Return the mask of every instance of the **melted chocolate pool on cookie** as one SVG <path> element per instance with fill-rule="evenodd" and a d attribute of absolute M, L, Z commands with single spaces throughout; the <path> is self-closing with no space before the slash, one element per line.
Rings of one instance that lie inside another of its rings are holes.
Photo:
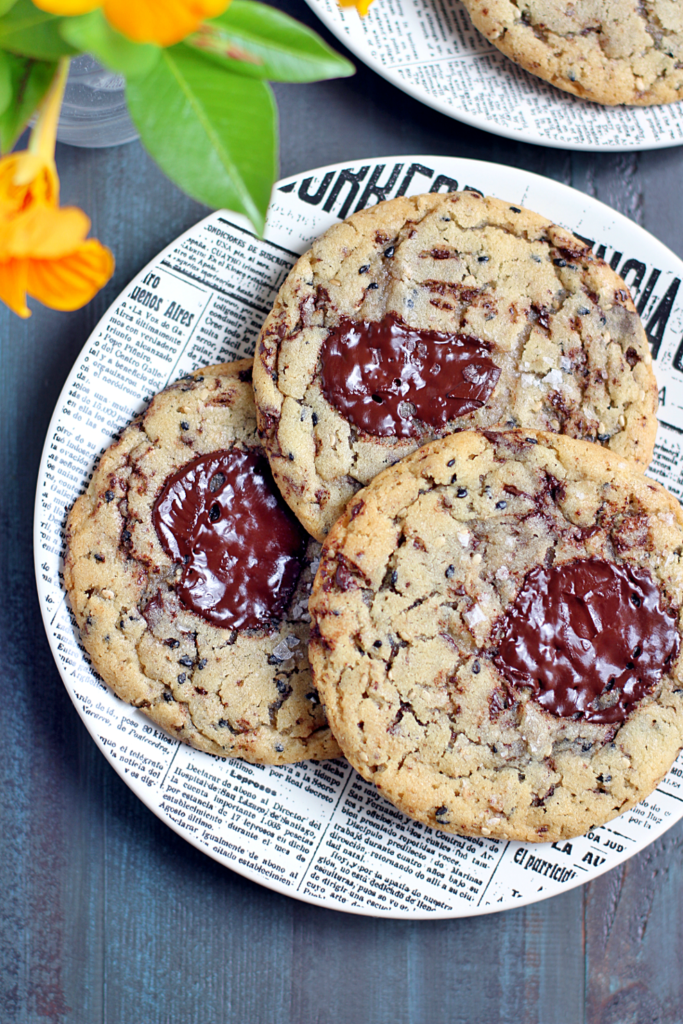
<path fill-rule="evenodd" d="M 489 347 L 483 342 L 469 336 L 412 328 L 394 314 L 387 314 L 380 322 L 354 321 L 342 316 L 338 326 L 331 330 L 321 349 L 323 392 L 328 401 L 351 423 L 372 435 L 408 437 L 420 435 L 415 419 L 436 428 L 443 427 L 450 419 L 468 414 L 483 406 L 492 394 L 502 372 L 489 357 Z"/>
<path fill-rule="evenodd" d="M 278 493 L 266 459 L 259 452 L 234 449 L 196 458 L 167 479 L 154 507 L 153 522 L 162 546 L 169 557 L 183 565 L 182 575 L 176 589 L 179 598 L 186 607 L 214 625 L 229 628 L 267 628 L 283 615 L 299 579 L 307 537 Z"/>
<path fill-rule="evenodd" d="M 494 663 L 511 685 L 531 688 L 535 700 L 553 716 L 582 719 L 596 723 L 624 722 L 632 706 L 650 693 L 679 652 L 679 639 L 674 612 L 662 609 L 660 593 L 649 572 L 596 559 L 583 559 L 553 567 L 537 566 L 528 572 L 516 600 L 499 623 L 499 641 Z"/>

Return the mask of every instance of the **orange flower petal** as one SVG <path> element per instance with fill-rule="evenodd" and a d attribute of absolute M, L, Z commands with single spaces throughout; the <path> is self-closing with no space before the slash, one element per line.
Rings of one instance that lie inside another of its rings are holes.
<path fill-rule="evenodd" d="M 52 14 L 68 16 L 78 15 L 88 13 L 98 8 L 102 5 L 102 0 L 33 0 L 35 6 L 42 10 Z"/>
<path fill-rule="evenodd" d="M 59 194 L 59 183 L 54 165 L 27 151 L 20 151 L 0 159 L 0 208 L 4 207 L 19 212 L 37 201 L 52 205 L 57 205 Z"/>
<path fill-rule="evenodd" d="M 54 309 L 66 311 L 77 309 L 88 303 L 112 275 L 114 268 L 113 254 L 94 238 L 80 244 L 74 252 L 57 260 L 28 260 L 27 292 L 44 304 Z"/>
<path fill-rule="evenodd" d="M 26 318 L 31 315 L 26 303 L 27 279 L 28 263 L 24 260 L 8 260 L 0 263 L 0 300 L 22 318 Z"/>
<path fill-rule="evenodd" d="M 170 46 L 180 41 L 196 29 L 207 18 L 213 17 L 221 13 L 227 8 L 229 0 L 134 0 L 104 0 L 104 11 L 109 22 L 120 32 L 135 42 L 152 42 L 162 46 Z"/>
<path fill-rule="evenodd" d="M 340 7 L 356 7 L 362 18 L 366 15 L 373 0 L 338 0 Z"/>
<path fill-rule="evenodd" d="M 27 292 L 47 305 L 62 310 L 76 309 L 87 303 L 111 276 L 114 264 L 112 254 L 95 239 L 86 240 L 91 221 L 84 212 L 74 207 L 58 208 L 59 183 L 53 162 L 34 153 L 20 152 L 0 160 L 0 299 L 22 318 L 31 315 L 25 302 Z"/>
<path fill-rule="evenodd" d="M 0 259 L 5 258 L 57 259 L 69 255 L 84 241 L 90 228 L 90 220 L 84 212 L 75 207 L 59 208 L 38 203 L 21 215 L 4 217 L 0 207 Z"/>

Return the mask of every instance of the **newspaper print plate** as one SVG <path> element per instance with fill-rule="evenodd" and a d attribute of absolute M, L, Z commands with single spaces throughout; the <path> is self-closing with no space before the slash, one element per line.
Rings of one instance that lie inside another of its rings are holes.
<path fill-rule="evenodd" d="M 317 169 L 280 182 L 274 190 L 264 241 L 254 237 L 237 214 L 214 212 L 167 247 L 124 289 L 94 330 L 67 379 L 49 427 L 38 479 L 35 518 L 35 563 L 41 611 L 55 660 L 72 700 L 95 742 L 132 791 L 177 833 L 221 863 L 265 886 L 308 902 L 360 914 L 413 918 L 457 917 L 488 913 L 540 900 L 596 877 L 640 850 L 683 816 L 683 755 L 649 799 L 611 823 L 570 842 L 538 845 L 445 835 L 410 820 L 394 808 L 342 760 L 267 768 L 200 753 L 168 737 L 140 712 L 117 699 L 91 670 L 61 584 L 63 526 L 67 509 L 86 486 L 99 455 L 153 393 L 194 368 L 251 353 L 261 325 L 291 265 L 317 235 L 353 210 L 394 195 L 462 188 L 476 189 L 537 210 L 594 241 L 594 249 L 627 279 L 649 334 L 660 386 L 660 430 L 651 473 L 681 498 L 683 489 L 683 262 L 644 230 L 587 195 L 531 173 L 483 162 L 425 156 L 399 157 Z"/>
<path fill-rule="evenodd" d="M 331 32 L 362 62 L 409 95 L 444 114 L 485 131 L 521 141 L 565 149 L 613 152 L 671 147 L 683 143 L 683 102 L 651 107 L 608 107 L 584 101 L 557 89 L 514 64 L 474 28 L 461 0 L 375 0 L 367 16 L 362 20 L 354 8 L 341 9 L 336 0 L 306 0 L 311 8 Z"/>

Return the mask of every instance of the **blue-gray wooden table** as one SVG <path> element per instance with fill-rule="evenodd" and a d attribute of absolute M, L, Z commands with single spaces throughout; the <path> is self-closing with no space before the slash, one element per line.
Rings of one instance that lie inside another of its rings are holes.
<path fill-rule="evenodd" d="M 85 309 L 66 315 L 37 307 L 27 322 L 0 308 L 1 391 L 0 452 L 0 649 L 3 737 L 0 761 L 0 1024 L 471 1024 L 681 1024 L 683 1020 L 683 822 L 621 868 L 586 886 L 530 907 L 470 920 L 401 922 L 351 916 L 310 906 L 259 887 L 211 861 L 165 827 L 137 800 L 99 754 L 67 697 L 44 636 L 35 590 L 31 536 L 36 475 L 48 421 L 69 368 L 90 332 L 116 294 L 154 254 L 207 212 L 164 178 L 138 143 L 100 151 L 57 147 L 63 202 L 80 204 L 93 220 L 93 233 L 117 254 L 113 280 Z M 331 162 L 383 155 L 419 153 L 479 158 L 534 170 L 595 196 L 641 224 L 683 257 L 683 148 L 628 155 L 581 154 L 520 144 L 462 126 L 409 98 L 360 65 L 356 78 L 306 86 L 276 86 L 281 115 L 281 167 L 283 176 Z M 279 7 L 321 30 L 302 0 L 280 0 Z"/>

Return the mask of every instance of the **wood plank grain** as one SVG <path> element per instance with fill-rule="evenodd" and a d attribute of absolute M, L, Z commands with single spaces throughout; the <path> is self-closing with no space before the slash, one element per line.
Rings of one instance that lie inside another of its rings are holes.
<path fill-rule="evenodd" d="M 678 200 L 681 188 L 681 147 L 673 149 L 639 154 L 639 165 L 644 185 L 642 206 L 644 226 L 671 248 L 679 257 L 683 257 L 683 207 Z"/>
<path fill-rule="evenodd" d="M 106 923 L 104 1021 L 164 1024 L 175 1022 L 287 1020 L 287 980 L 291 973 L 291 901 L 247 881 L 209 860 L 162 824 L 128 792 L 111 772 L 104 793 L 107 822 L 105 858 L 106 884 L 104 917 Z"/>
<path fill-rule="evenodd" d="M 571 181 L 572 186 L 600 200 L 639 224 L 643 224 L 643 204 L 644 182 L 640 170 L 638 153 L 597 154 L 587 153 L 573 153 L 572 158 L 572 168 Z"/>
<path fill-rule="evenodd" d="M 382 1024 L 390 1019 L 397 1024 L 470 1024 L 473 1020 L 508 1024 L 581 1024 L 583 1017 L 581 892 L 572 892 L 548 902 L 498 915 L 463 920 L 394 922 L 357 918 L 300 906 L 295 908 L 293 940 L 296 946 L 296 973 L 292 981 L 291 1021 L 343 1024 Z"/>
<path fill-rule="evenodd" d="M 683 823 L 679 823 L 639 855 L 586 887 L 586 918 L 587 1020 L 592 1024 L 677 1024 L 683 1019 L 683 974 L 680 967 L 680 953 L 683 943 L 683 917 L 681 913 L 683 886 Z"/>

